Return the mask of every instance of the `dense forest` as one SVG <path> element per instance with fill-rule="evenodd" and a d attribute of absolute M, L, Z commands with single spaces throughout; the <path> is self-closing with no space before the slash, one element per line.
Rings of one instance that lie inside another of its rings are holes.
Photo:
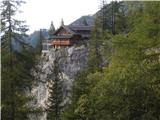
<path fill-rule="evenodd" d="M 93 23 L 91 39 L 88 41 L 87 46 L 89 53 L 87 64 L 76 76 L 76 78 L 73 83 L 70 99 L 63 107 L 61 106 L 62 98 L 62 87 L 58 72 L 59 72 L 59 64 L 56 64 L 53 68 L 50 78 L 52 78 L 53 86 L 50 86 L 51 96 L 49 97 L 49 101 L 47 113 L 47 120 L 160 120 L 160 2 L 152 1 L 144 2 L 140 1 L 120 2 L 113 1 L 108 4 L 102 1 L 101 9 L 94 15 L 95 18 Z M 15 16 L 19 9 L 19 8 L 24 2 L 20 0 L 3 0 L 1 3 L 2 12 L 1 13 L 2 18 L 1 21 L 1 76 L 1 116 L 2 120 L 28 120 L 30 114 L 40 114 L 44 111 L 40 108 L 35 108 L 29 104 L 35 97 L 28 94 L 31 91 L 35 77 L 32 73 L 37 70 L 36 66 L 37 62 L 40 58 L 42 49 L 42 41 L 44 37 L 41 30 L 37 32 L 38 34 L 38 41 L 36 47 L 32 47 L 26 40 L 28 28 L 24 21 L 15 20 Z M 51 29 L 55 29 L 52 22 L 51 25 Z M 19 45 L 18 50 L 16 49 L 15 44 Z"/>
<path fill-rule="evenodd" d="M 78 74 L 74 83 L 73 88 L 70 104 L 67 106 L 62 114 L 62 119 L 65 120 L 159 120 L 160 118 L 160 72 L 160 50 L 159 52 L 160 44 L 160 2 L 113 2 L 108 5 L 104 5 L 102 8 L 102 12 L 95 22 L 93 30 L 93 34 L 92 39 L 89 44 L 89 57 L 88 64 L 85 69 Z M 97 30 L 101 27 L 102 32 Z M 110 23 L 107 21 L 111 21 Z"/>

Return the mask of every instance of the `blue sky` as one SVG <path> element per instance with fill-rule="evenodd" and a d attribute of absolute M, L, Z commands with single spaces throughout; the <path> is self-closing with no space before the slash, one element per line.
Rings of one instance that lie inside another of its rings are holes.
<path fill-rule="evenodd" d="M 49 28 L 49 27 L 52 20 L 54 24 L 57 29 L 60 25 L 61 20 L 63 17 L 64 23 L 65 25 L 69 24 L 78 18 L 84 15 L 94 14 L 100 7 L 101 0 L 26 0 L 26 4 L 23 4 L 21 7 L 21 11 L 22 9 L 23 13 L 17 15 L 18 20 L 19 19 L 26 20 L 27 24 L 27 26 L 28 24 L 30 29 L 29 33 L 30 33 L 41 28 Z M 109 3 L 110 0 L 106 2 Z"/>

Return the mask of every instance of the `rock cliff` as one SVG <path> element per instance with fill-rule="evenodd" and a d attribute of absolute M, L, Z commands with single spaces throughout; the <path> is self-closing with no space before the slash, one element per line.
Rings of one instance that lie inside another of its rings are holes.
<path fill-rule="evenodd" d="M 48 89 L 47 75 L 51 73 L 51 66 L 53 66 L 54 61 L 56 57 L 58 57 L 60 58 L 59 62 L 60 68 L 61 73 L 63 77 L 62 77 L 64 85 L 63 87 L 64 89 L 64 93 L 65 99 L 64 104 L 67 100 L 68 102 L 68 98 L 71 88 L 72 84 L 75 78 L 75 76 L 85 65 L 87 61 L 88 52 L 87 48 L 83 45 L 79 46 L 63 47 L 62 47 L 58 49 L 52 48 L 49 52 L 42 56 L 38 63 L 37 68 L 37 69 L 34 73 L 34 74 L 36 77 L 35 83 L 31 92 L 31 94 L 35 96 L 35 100 L 32 102 L 32 106 L 38 107 L 42 107 L 44 111 L 46 109 L 46 105 L 49 94 Z M 46 113 L 39 115 L 31 115 L 30 119 L 33 120 L 46 120 Z"/>

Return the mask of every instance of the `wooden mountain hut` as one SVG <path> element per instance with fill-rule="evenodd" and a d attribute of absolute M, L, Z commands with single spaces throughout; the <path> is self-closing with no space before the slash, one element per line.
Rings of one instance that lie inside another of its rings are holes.
<path fill-rule="evenodd" d="M 62 25 L 61 27 L 54 32 L 52 38 L 51 36 L 50 41 L 51 45 L 56 46 L 54 47 L 59 46 L 70 46 L 79 42 L 79 41 L 89 39 L 91 34 L 91 27 L 87 26 L 66 26 Z"/>

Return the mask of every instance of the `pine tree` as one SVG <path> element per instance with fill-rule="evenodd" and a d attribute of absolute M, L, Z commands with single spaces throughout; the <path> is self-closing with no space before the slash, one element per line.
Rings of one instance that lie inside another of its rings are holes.
<path fill-rule="evenodd" d="M 115 4 L 112 0 L 111 4 L 112 6 L 112 34 L 115 35 Z"/>
<path fill-rule="evenodd" d="M 39 37 L 37 45 L 35 49 L 36 55 L 40 56 L 42 52 L 42 46 L 43 48 L 42 43 L 44 40 L 45 39 L 43 35 L 43 30 L 40 29 L 38 32 L 39 33 Z"/>
<path fill-rule="evenodd" d="M 51 69 L 51 73 L 48 77 L 49 81 L 49 93 L 50 95 L 48 100 L 49 102 L 47 110 L 47 120 L 60 120 L 61 116 L 62 109 L 63 105 L 62 107 L 63 98 L 63 94 L 62 87 L 63 89 L 62 76 L 60 70 L 58 60 L 59 62 L 59 58 L 57 57 L 54 61 L 54 67 L 53 65 Z"/>
<path fill-rule="evenodd" d="M 102 28 L 102 32 L 104 32 L 107 28 L 107 5 L 105 0 L 102 0 L 101 3 L 101 16 Z"/>
<path fill-rule="evenodd" d="M 101 34 L 98 28 L 100 24 L 101 23 L 97 20 L 96 19 L 92 33 L 92 39 L 89 43 L 89 57 L 87 63 L 87 64 L 84 68 L 84 70 L 80 71 L 77 75 L 73 84 L 71 98 L 71 102 L 66 108 L 62 116 L 62 119 L 65 120 L 77 120 L 81 119 L 83 120 L 87 119 L 89 113 L 88 108 L 89 107 L 91 107 L 86 104 L 88 101 L 89 100 L 88 95 L 90 91 L 91 86 L 94 86 L 93 81 L 91 83 L 88 79 L 88 75 L 92 73 L 97 72 L 97 71 L 102 72 L 102 65 L 101 67 L 102 62 L 102 58 L 100 48 L 101 44 L 101 40 L 100 38 Z M 92 120 L 94 120 L 93 118 Z"/>
<path fill-rule="evenodd" d="M 55 28 L 52 20 L 51 23 L 49 31 L 49 37 L 52 37 L 54 32 L 55 32 Z"/>
<path fill-rule="evenodd" d="M 1 13 L 2 18 L 1 21 L 3 25 L 4 25 L 2 29 L 2 33 L 4 33 L 4 34 L 2 38 L 3 42 L 7 41 L 11 43 L 15 40 L 17 42 L 23 43 L 24 45 L 24 42 L 22 41 L 26 35 L 26 31 L 28 31 L 28 29 L 26 25 L 24 25 L 25 21 L 20 21 L 15 19 L 14 17 L 17 11 L 18 11 L 18 7 L 20 7 L 23 2 L 24 4 L 24 2 L 19 0 L 13 1 L 7 0 L 3 0 L 1 3 L 2 12 Z M 12 48 L 11 46 L 10 48 Z"/>
<path fill-rule="evenodd" d="M 30 49 L 24 41 L 24 39 L 26 35 L 26 33 L 25 33 L 28 29 L 26 25 L 23 25 L 24 21 L 19 21 L 14 18 L 15 14 L 17 13 L 18 9 L 22 3 L 25 3 L 23 1 L 15 0 L 3 0 L 1 3 L 2 12 L 1 13 L 2 19 L 1 21 L 3 26 L 1 34 L 2 34 L 2 86 L 2 119 L 7 120 L 22 120 L 28 119 L 28 115 L 34 109 L 32 109 L 26 104 L 33 98 L 29 96 L 25 96 L 25 90 L 30 89 L 32 80 L 33 80 L 33 77 L 30 72 L 31 69 L 34 65 L 34 56 L 32 51 L 27 51 Z M 19 52 L 15 50 L 15 45 L 14 47 L 13 43 L 18 42 L 21 46 L 21 48 Z"/>
<path fill-rule="evenodd" d="M 102 0 L 101 4 L 100 15 L 97 15 L 97 17 L 99 20 L 101 25 L 98 27 L 101 28 L 103 33 L 110 32 L 114 35 L 121 32 L 126 32 L 127 30 L 127 15 L 126 17 L 127 9 L 127 5 L 125 5 L 125 2 L 121 2 L 113 1 L 111 3 L 107 4 L 106 5 L 105 0 Z"/>

